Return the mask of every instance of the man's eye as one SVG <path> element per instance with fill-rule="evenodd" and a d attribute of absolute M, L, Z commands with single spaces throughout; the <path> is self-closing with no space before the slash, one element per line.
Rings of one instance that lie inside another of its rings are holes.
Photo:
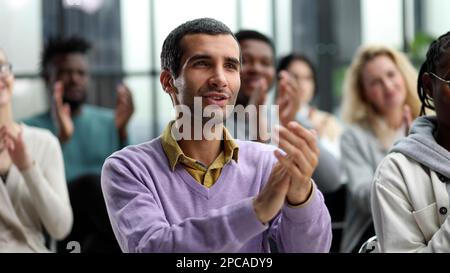
<path fill-rule="evenodd" d="M 230 64 L 226 64 L 225 66 L 227 69 L 238 70 L 238 66 L 237 65 L 233 63 L 228 63 Z"/>
<path fill-rule="evenodd" d="M 199 67 L 204 67 L 208 66 L 208 63 L 204 61 L 201 61 L 194 63 L 194 66 Z"/>

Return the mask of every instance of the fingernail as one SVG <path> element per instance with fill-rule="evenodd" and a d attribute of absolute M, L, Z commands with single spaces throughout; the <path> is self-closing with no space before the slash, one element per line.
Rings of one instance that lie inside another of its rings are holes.
<path fill-rule="evenodd" d="M 295 124 L 297 123 L 292 121 L 291 122 L 290 121 L 288 125 L 289 127 L 289 128 L 293 129 L 294 128 L 298 125 Z"/>

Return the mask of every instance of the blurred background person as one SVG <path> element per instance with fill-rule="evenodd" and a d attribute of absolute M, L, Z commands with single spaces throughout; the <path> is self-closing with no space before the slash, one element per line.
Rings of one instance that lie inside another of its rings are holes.
<path fill-rule="evenodd" d="M 313 99 L 317 93 L 317 79 L 316 70 L 309 58 L 304 55 L 296 53 L 291 54 L 281 57 L 278 63 L 277 72 L 281 77 L 286 77 L 283 73 L 287 72 L 295 81 L 297 87 L 291 90 L 299 93 L 294 93 L 289 96 L 280 96 L 279 108 L 284 107 L 292 101 L 293 96 L 298 96 L 299 104 L 296 116 L 296 120 L 307 120 L 318 133 L 321 144 L 338 159 L 340 158 L 339 142 L 342 131 L 342 127 L 334 116 L 328 112 L 322 111 L 311 105 Z M 285 88 L 278 91 L 290 90 Z"/>
<path fill-rule="evenodd" d="M 53 239 L 63 239 L 68 235 L 72 226 L 73 219 L 64 172 L 64 167 L 62 153 L 57 139 L 48 131 L 13 122 L 11 99 L 14 87 L 14 77 L 12 73 L 12 65 L 8 62 L 5 53 L 0 49 L 0 175 L 1 179 L 0 188 L 0 252 L 50 252 L 45 244 Z"/>
<path fill-rule="evenodd" d="M 360 48 L 354 57 L 353 61 L 345 76 L 342 111 L 343 119 L 348 125 L 341 138 L 341 162 L 347 178 L 347 189 L 345 221 L 341 248 L 341 252 L 357 252 L 362 244 L 369 238 L 375 235 L 371 214 L 370 199 L 371 188 L 374 174 L 378 165 L 396 140 L 406 135 L 412 120 L 418 116 L 420 111 L 420 101 L 416 93 L 416 83 L 417 73 L 404 54 L 384 46 L 368 45 Z"/>
<path fill-rule="evenodd" d="M 242 30 L 236 33 L 236 37 L 241 47 L 243 58 L 241 76 L 241 86 L 236 104 L 245 107 L 252 105 L 257 107 L 266 105 L 271 88 L 276 83 L 278 89 L 291 89 L 282 93 L 286 96 L 299 93 L 298 87 L 293 78 L 284 72 L 284 76 L 280 80 L 276 82 L 275 55 L 275 50 L 272 42 L 269 37 L 257 31 L 251 30 Z M 318 166 L 312 177 L 316 182 L 320 190 L 324 192 L 329 192 L 337 189 L 340 185 L 339 178 L 339 164 L 335 157 L 319 144 L 320 153 Z M 295 119 L 298 109 L 295 105 L 299 105 L 299 98 L 295 94 L 285 100 L 292 100 L 294 106 L 279 107 L 279 115 L 287 118 L 280 118 L 279 123 L 284 126 Z M 273 123 L 274 116 L 258 116 L 257 124 L 261 126 L 261 119 L 271 119 Z M 313 128 L 309 123 L 300 121 L 301 125 L 309 129 Z M 277 115 L 278 113 L 270 113 L 269 115 L 273 114 Z M 262 124 L 268 124 L 268 122 L 262 122 Z M 275 121 L 276 125 L 279 122 Z M 253 122 L 247 120 L 246 122 Z"/>
<path fill-rule="evenodd" d="M 325 151 L 328 156 L 324 158 L 330 158 L 330 154 L 334 156 L 336 164 L 339 160 L 340 154 L 339 140 L 342 133 L 342 128 L 335 117 L 331 114 L 317 109 L 311 103 L 316 94 L 317 86 L 317 80 L 316 69 L 310 60 L 304 55 L 296 53 L 292 53 L 283 57 L 279 60 L 277 68 L 278 80 L 276 102 L 280 108 L 280 120 L 283 125 L 293 119 L 310 128 L 315 129 L 318 134 L 321 151 Z M 346 190 L 342 178 L 337 176 L 338 174 L 342 175 L 342 172 L 335 172 L 331 171 L 330 174 L 335 176 L 326 180 L 330 183 L 325 187 L 323 184 L 325 200 L 331 215 L 333 223 L 333 239 L 332 252 L 338 252 L 342 234 L 342 227 L 344 219 Z"/>
<path fill-rule="evenodd" d="M 243 59 L 242 63 L 241 80 L 241 86 L 236 104 L 245 107 L 252 105 L 257 107 L 266 105 L 267 101 L 272 101 L 269 97 L 272 87 L 276 84 L 279 91 L 283 96 L 282 98 L 278 97 L 277 102 L 284 101 L 288 101 L 288 105 L 280 105 L 279 109 L 280 113 L 275 113 L 271 111 L 262 115 L 258 110 L 258 118 L 252 122 L 257 122 L 258 126 L 267 126 L 267 128 L 263 128 L 262 132 L 269 132 L 273 124 L 280 124 L 286 127 L 290 121 L 299 121 L 301 125 L 309 129 L 313 128 L 308 119 L 303 119 L 297 120 L 296 117 L 300 106 L 299 87 L 294 79 L 285 71 L 280 71 L 280 76 L 278 81 L 276 80 L 275 49 L 271 39 L 265 35 L 255 30 L 242 30 L 236 33 L 236 37 L 241 47 Z M 319 189 L 324 193 L 325 201 L 330 200 L 335 200 L 336 198 L 328 198 L 341 188 L 339 162 L 333 155 L 318 142 L 320 152 L 318 165 L 312 177 L 317 184 Z M 338 200 L 327 203 L 333 221 L 338 219 L 337 215 L 340 209 L 335 209 L 339 201 Z M 251 120 L 246 120 L 247 124 L 238 124 L 238 128 L 244 126 L 248 130 Z M 333 241 L 332 251 L 336 250 L 337 241 Z M 257 138 L 253 138 L 261 141 L 261 134 Z M 261 132 L 261 127 L 257 130 Z M 250 136 L 246 131 L 246 136 Z M 332 239 L 339 238 L 338 236 Z"/>
<path fill-rule="evenodd" d="M 60 250 L 66 250 L 66 242 L 73 241 L 80 242 L 82 251 L 89 252 L 111 252 L 120 251 L 112 231 L 107 214 L 100 186 L 100 178 L 101 170 L 104 160 L 112 153 L 127 145 L 127 124 L 134 111 L 134 107 L 130 90 L 124 85 L 117 86 L 117 103 L 115 111 L 107 108 L 86 104 L 87 92 L 89 81 L 89 64 L 87 55 L 91 47 L 89 42 L 79 37 L 63 38 L 59 37 L 48 40 L 42 56 L 41 67 L 43 77 L 50 93 L 50 109 L 43 113 L 25 120 L 27 124 L 47 129 L 54 133 L 60 140 L 65 162 L 66 178 L 69 184 L 69 194 L 74 213 L 74 227 L 66 241 L 60 244 Z"/>

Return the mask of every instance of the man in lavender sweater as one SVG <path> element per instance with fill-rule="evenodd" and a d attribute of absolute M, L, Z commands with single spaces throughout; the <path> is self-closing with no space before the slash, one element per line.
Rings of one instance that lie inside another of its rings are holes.
<path fill-rule="evenodd" d="M 275 242 L 280 252 L 328 252 L 331 244 L 331 220 L 322 195 L 311 178 L 318 161 L 318 151 L 315 134 L 292 122 L 286 129 L 280 126 L 278 140 L 281 151 L 272 146 L 259 143 L 234 140 L 222 124 L 235 103 L 240 86 L 241 52 L 237 41 L 228 27 L 213 19 L 203 18 L 184 23 L 171 32 L 164 42 L 161 57 L 162 71 L 159 79 L 163 88 L 170 96 L 178 114 L 183 113 L 183 118 L 170 123 L 161 137 L 136 146 L 131 146 L 110 156 L 104 164 L 102 174 L 102 187 L 112 227 L 122 250 L 128 252 L 269 252 L 269 237 Z M 215 116 L 204 117 L 207 109 L 215 111 Z M 191 115 L 186 115 L 185 109 L 190 110 Z"/>

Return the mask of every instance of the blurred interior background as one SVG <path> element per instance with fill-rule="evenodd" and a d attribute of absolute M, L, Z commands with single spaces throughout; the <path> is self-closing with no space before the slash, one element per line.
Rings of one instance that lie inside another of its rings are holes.
<path fill-rule="evenodd" d="M 417 67 L 422 61 L 430 40 L 450 30 L 450 1 L 444 0 L 188 0 L 0 0 L 0 47 L 4 49 L 14 67 L 14 72 L 17 80 L 14 95 L 14 114 L 16 119 L 21 119 L 44 111 L 48 106 L 45 87 L 39 75 L 40 55 L 46 38 L 58 35 L 70 36 L 75 34 L 89 39 L 95 45 L 90 57 L 92 79 L 89 91 L 88 102 L 107 107 L 115 107 L 115 86 L 120 82 L 125 82 L 133 92 L 136 110 L 129 128 L 131 143 L 143 142 L 159 135 L 163 127 L 170 120 L 172 108 L 170 98 L 161 90 L 159 82 L 160 52 L 164 39 L 170 31 L 182 22 L 199 17 L 212 17 L 224 22 L 234 31 L 242 29 L 255 29 L 273 38 L 277 49 L 277 57 L 294 51 L 306 53 L 318 67 L 318 95 L 315 102 L 319 108 L 338 114 L 343 74 L 358 46 L 367 43 L 383 43 L 406 52 Z"/>

